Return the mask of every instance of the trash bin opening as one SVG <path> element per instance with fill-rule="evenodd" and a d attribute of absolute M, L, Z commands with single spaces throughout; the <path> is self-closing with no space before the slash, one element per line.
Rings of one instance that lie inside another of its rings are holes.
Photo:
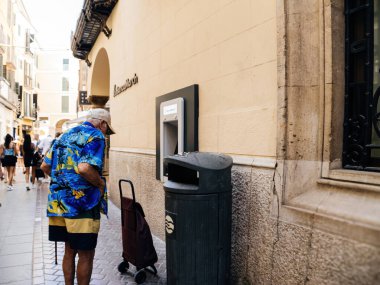
<path fill-rule="evenodd" d="M 199 185 L 199 175 L 197 171 L 195 170 L 184 167 L 174 164 L 168 163 L 168 180 L 175 182 L 187 184 L 190 184 Z"/>

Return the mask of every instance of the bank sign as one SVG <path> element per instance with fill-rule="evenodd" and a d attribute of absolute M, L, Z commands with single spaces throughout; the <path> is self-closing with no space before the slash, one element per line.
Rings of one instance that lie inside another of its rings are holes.
<path fill-rule="evenodd" d="M 119 95 L 121 93 L 125 91 L 129 88 L 138 83 L 138 77 L 135 73 L 134 77 L 131 78 L 126 80 L 124 84 L 120 86 L 114 85 L 114 92 L 113 96 L 115 97 Z"/>

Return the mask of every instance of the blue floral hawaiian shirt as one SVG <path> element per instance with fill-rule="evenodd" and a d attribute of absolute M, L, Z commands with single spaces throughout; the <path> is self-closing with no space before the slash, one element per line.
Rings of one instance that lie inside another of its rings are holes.
<path fill-rule="evenodd" d="M 102 198 L 99 189 L 91 184 L 78 173 L 78 165 L 81 163 L 88 163 L 97 169 L 100 175 L 102 173 L 105 144 L 105 138 L 101 131 L 97 129 L 88 121 L 83 124 L 70 129 L 63 134 L 60 138 L 56 140 L 44 158 L 44 162 L 51 166 L 51 177 L 50 190 L 48 196 L 47 216 L 52 216 L 73 217 L 96 206 L 100 203 L 101 211 L 107 215 L 107 193 L 106 188 Z"/>

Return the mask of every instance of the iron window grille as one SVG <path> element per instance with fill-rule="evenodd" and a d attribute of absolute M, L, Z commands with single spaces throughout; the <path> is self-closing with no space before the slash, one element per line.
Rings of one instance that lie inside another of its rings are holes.
<path fill-rule="evenodd" d="M 380 171 L 380 108 L 379 104 L 380 90 L 380 76 L 379 72 L 380 52 L 379 46 L 380 42 L 379 17 L 375 18 L 375 14 L 379 15 L 380 4 L 378 0 L 359 0 L 345 0 L 345 99 L 344 130 L 342 163 L 344 168 L 349 169 L 371 171 Z"/>

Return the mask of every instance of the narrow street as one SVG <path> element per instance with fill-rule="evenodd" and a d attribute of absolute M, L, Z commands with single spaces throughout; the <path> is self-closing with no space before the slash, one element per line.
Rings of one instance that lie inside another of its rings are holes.
<path fill-rule="evenodd" d="M 37 189 L 26 191 L 22 169 L 18 167 L 14 191 L 7 191 L 5 182 L 0 183 L 0 284 L 15 284 L 19 285 L 42 284 L 65 284 L 61 267 L 61 262 L 63 254 L 63 243 L 58 243 L 58 265 L 55 265 L 55 247 L 53 242 L 48 241 L 48 221 L 46 217 L 46 207 L 48 184 L 39 181 Z M 136 284 L 131 273 L 119 274 L 117 267 L 122 260 L 121 255 L 122 251 L 120 217 L 120 210 L 109 200 L 109 218 L 102 216 L 101 226 L 95 258 L 91 284 L 102 284 L 106 285 L 119 284 Z M 143 284 L 166 284 L 165 243 L 154 236 L 154 241 L 159 260 L 156 265 L 158 272 L 157 277 L 147 273 L 147 281 Z M 130 271 L 134 272 L 135 268 L 131 266 Z"/>

